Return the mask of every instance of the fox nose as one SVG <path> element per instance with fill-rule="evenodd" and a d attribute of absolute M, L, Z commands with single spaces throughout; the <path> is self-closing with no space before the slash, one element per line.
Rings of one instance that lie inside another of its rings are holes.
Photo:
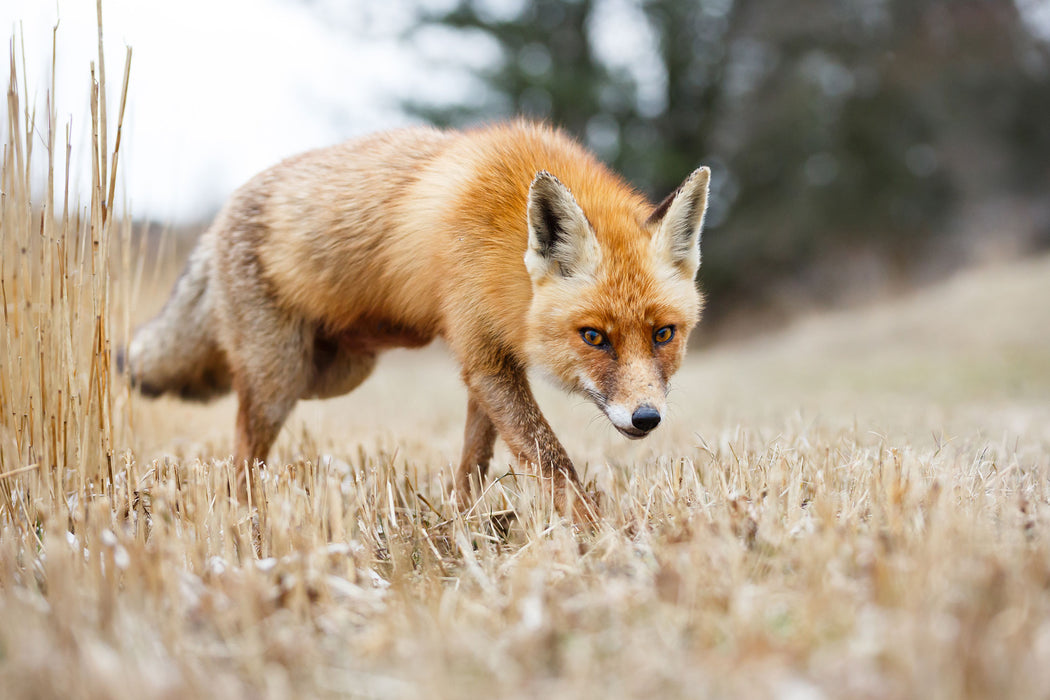
<path fill-rule="evenodd" d="M 636 429 L 648 432 L 655 428 L 661 422 L 661 415 L 656 409 L 648 406 L 641 406 L 632 413 L 632 424 Z"/>

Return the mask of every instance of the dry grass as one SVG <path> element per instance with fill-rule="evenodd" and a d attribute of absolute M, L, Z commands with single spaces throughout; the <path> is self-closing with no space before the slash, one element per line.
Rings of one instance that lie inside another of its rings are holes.
<path fill-rule="evenodd" d="M 301 404 L 282 435 L 257 510 L 232 507 L 225 495 L 233 426 L 233 401 L 204 406 L 132 398 L 101 352 L 132 323 L 120 304 L 134 297 L 139 318 L 168 291 L 163 274 L 140 288 L 133 280 L 126 230 L 102 218 L 101 197 L 80 215 L 29 206 L 27 115 L 11 91 L 3 170 L 2 287 L 5 321 L 0 350 L 0 682 L 4 697 L 694 697 L 1050 697 L 1050 353 L 1050 259 L 970 274 L 909 300 L 805 321 L 785 333 L 693 356 L 677 378 L 672 418 L 649 441 L 626 443 L 589 406 L 539 386 L 541 403 L 569 450 L 604 494 L 603 526 L 595 535 L 579 535 L 544 511 L 532 478 L 506 475 L 470 515 L 456 515 L 443 488 L 459 448 L 466 401 L 454 367 L 440 349 L 390 355 L 367 385 L 343 400 Z"/>

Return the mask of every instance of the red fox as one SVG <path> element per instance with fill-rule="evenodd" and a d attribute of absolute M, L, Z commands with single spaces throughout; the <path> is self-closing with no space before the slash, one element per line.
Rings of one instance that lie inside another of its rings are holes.
<path fill-rule="evenodd" d="M 285 419 L 298 400 L 346 394 L 366 379 L 383 349 L 422 346 L 441 336 L 459 363 L 469 396 L 464 445 L 454 484 L 464 495 L 481 488 L 498 434 L 523 463 L 540 471 L 561 513 L 587 518 L 594 504 L 582 492 L 573 464 L 535 402 L 525 370 L 540 367 L 567 389 L 590 398 L 625 437 L 644 438 L 663 419 L 668 381 L 683 359 L 688 334 L 698 321 L 704 301 L 695 284 L 710 172 L 703 166 L 692 173 L 676 191 L 655 207 L 568 136 L 549 126 L 521 121 L 460 132 L 417 127 L 373 135 L 292 157 L 258 175 L 235 192 L 197 246 L 162 313 L 136 332 L 126 352 L 130 380 L 147 396 L 167 392 L 202 400 L 233 388 L 238 397 L 235 458 L 241 465 L 264 461 Z"/>

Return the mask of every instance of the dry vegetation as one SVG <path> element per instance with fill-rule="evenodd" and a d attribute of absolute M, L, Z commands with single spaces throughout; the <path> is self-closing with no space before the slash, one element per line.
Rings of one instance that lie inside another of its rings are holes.
<path fill-rule="evenodd" d="M 541 403 L 571 453 L 605 496 L 599 532 L 580 535 L 545 511 L 529 476 L 504 476 L 466 517 L 455 513 L 444 488 L 459 448 L 466 401 L 454 367 L 440 349 L 390 355 L 375 377 L 349 398 L 302 404 L 282 434 L 256 510 L 232 506 L 226 497 L 234 406 L 230 399 L 206 406 L 134 398 L 108 362 L 106 350 L 162 302 L 174 264 L 138 283 L 127 228 L 104 216 L 102 194 L 114 166 L 98 159 L 99 184 L 91 207 L 50 208 L 50 192 L 31 193 L 25 163 L 44 147 L 30 132 L 53 134 L 11 90 L 3 163 L 0 394 L 0 681 L 4 697 L 690 697 L 1050 697 L 1050 302 L 1050 258 L 969 274 L 915 297 L 803 322 L 778 335 L 693 355 L 677 378 L 672 418 L 649 440 L 628 444 L 588 405 L 539 386 Z M 497 474 L 508 473 L 509 454 L 497 452 Z"/>

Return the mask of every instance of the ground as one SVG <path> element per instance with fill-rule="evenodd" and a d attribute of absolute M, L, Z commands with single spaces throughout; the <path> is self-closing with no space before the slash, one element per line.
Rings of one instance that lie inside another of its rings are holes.
<path fill-rule="evenodd" d="M 670 416 L 647 441 L 628 442 L 589 404 L 536 381 L 541 406 L 589 483 L 602 494 L 602 523 L 596 533 L 579 532 L 552 517 L 532 477 L 512 472 L 508 453 L 497 450 L 495 486 L 467 516 L 457 515 L 445 490 L 460 447 L 466 402 L 455 366 L 440 347 L 385 356 L 375 376 L 348 398 L 300 404 L 282 435 L 253 512 L 225 499 L 232 440 L 234 401 L 204 405 L 134 397 L 116 386 L 113 415 L 128 417 L 108 475 L 63 498 L 37 491 L 28 475 L 5 476 L 0 521 L 0 679 L 6 697 L 650 697 L 902 698 L 1050 697 L 1050 257 L 970 272 L 918 293 L 805 319 L 762 337 L 692 352 L 675 380 Z"/>

